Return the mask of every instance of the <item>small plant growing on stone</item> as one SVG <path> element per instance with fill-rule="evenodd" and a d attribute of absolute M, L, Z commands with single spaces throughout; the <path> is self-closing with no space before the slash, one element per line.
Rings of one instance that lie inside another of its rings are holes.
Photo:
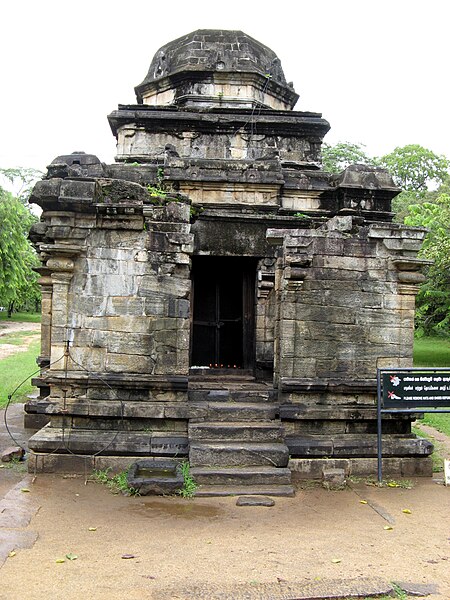
<path fill-rule="evenodd" d="M 164 169 L 160 167 L 157 171 L 156 177 L 156 181 L 154 185 L 150 184 L 147 187 L 147 189 L 151 198 L 161 199 L 165 199 L 167 196 L 167 192 L 164 186 Z"/>
<path fill-rule="evenodd" d="M 158 186 L 148 185 L 147 188 L 151 198 L 165 199 L 167 195 L 167 192 Z"/>
<path fill-rule="evenodd" d="M 188 461 L 183 461 L 180 466 L 180 470 L 184 480 L 183 486 L 178 492 L 181 497 L 186 498 L 192 498 L 194 495 L 197 488 L 197 485 L 192 477 L 190 473 L 190 465 Z"/>
<path fill-rule="evenodd" d="M 18 473 L 25 473 L 27 470 L 26 462 L 16 457 L 13 457 L 10 461 L 5 463 L 1 462 L 1 468 L 12 469 L 16 471 Z"/>
<path fill-rule="evenodd" d="M 127 476 L 127 470 L 123 471 L 113 476 L 109 475 L 110 468 L 103 470 L 94 470 L 92 476 L 93 480 L 96 482 L 107 486 L 113 494 L 117 494 L 121 493 L 125 495 L 132 496 L 139 495 L 139 491 L 136 489 L 128 485 Z"/>

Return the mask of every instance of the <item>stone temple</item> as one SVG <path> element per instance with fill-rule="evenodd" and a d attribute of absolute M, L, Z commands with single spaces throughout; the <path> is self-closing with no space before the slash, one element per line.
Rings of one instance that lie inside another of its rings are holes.
<path fill-rule="evenodd" d="M 104 165 L 96 156 L 80 152 L 59 156 L 50 164 L 46 178 L 35 186 L 31 201 L 42 207 L 42 218 L 29 234 L 41 256 L 42 316 L 39 398 L 28 403 L 26 420 L 44 425 L 30 440 L 30 469 L 37 472 L 86 471 L 105 468 L 122 469 L 142 458 L 157 462 L 189 460 L 199 494 L 252 493 L 292 494 L 292 478 L 318 478 L 326 467 L 338 467 L 353 475 L 376 474 L 376 367 L 411 367 L 416 286 L 423 280 L 417 255 L 425 230 L 392 223 L 391 199 L 399 193 L 387 171 L 357 164 L 336 175 L 321 170 L 321 143 L 330 126 L 319 113 L 293 111 L 298 97 L 273 51 L 241 31 L 198 30 L 165 45 L 154 56 L 144 80 L 135 88 L 137 104 L 120 106 L 107 117 L 117 142 L 116 164 Z M 430 475 L 430 443 L 411 434 L 411 414 L 383 418 L 384 472 L 393 476 Z"/>

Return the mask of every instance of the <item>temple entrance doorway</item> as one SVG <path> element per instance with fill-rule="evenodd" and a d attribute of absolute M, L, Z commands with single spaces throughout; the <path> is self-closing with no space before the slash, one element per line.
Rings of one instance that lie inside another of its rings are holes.
<path fill-rule="evenodd" d="M 237 369 L 252 370 L 254 366 L 254 316 L 256 265 L 256 259 L 231 257 L 194 256 L 192 264 L 192 284 L 193 313 L 191 339 L 191 366 L 198 366 L 228 370 Z"/>

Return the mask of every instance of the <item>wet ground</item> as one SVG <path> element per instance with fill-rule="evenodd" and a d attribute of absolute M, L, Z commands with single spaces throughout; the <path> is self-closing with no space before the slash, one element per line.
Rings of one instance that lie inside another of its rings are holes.
<path fill-rule="evenodd" d="M 128 497 L 112 494 L 106 487 L 83 478 L 40 474 L 34 479 L 18 465 L 0 469 L 0 600 L 30 599 L 75 600 L 86 598 L 111 600 L 153 598 L 160 600 L 181 599 L 282 599 L 327 598 L 338 595 L 380 593 L 392 589 L 392 581 L 401 582 L 403 587 L 427 585 L 426 591 L 439 590 L 428 597 L 443 600 L 450 599 L 450 488 L 443 487 L 441 478 L 413 480 L 411 488 L 379 488 L 360 481 L 343 491 L 329 492 L 314 484 L 298 490 L 295 498 L 277 499 L 274 507 L 237 507 L 235 498 L 210 498 L 187 500 L 176 497 Z M 21 428 L 21 407 L 14 404 L 8 418 L 11 429 L 20 441 L 26 441 L 27 435 Z M 0 447 L 8 444 L 1 413 Z"/>
<path fill-rule="evenodd" d="M 360 483 L 345 491 L 329 492 L 315 486 L 299 491 L 294 499 L 277 499 L 274 507 L 236 507 L 234 498 L 186 500 L 174 497 L 160 498 L 114 496 L 105 486 L 78 478 L 66 478 L 54 475 L 38 475 L 35 482 L 28 475 L 9 495 L 9 506 L 0 505 L 3 542 L 0 546 L 5 562 L 1 570 L 0 598 L 6 600 L 24 598 L 77 600 L 81 598 L 118 599 L 150 598 L 167 599 L 232 598 L 236 600 L 258 598 L 320 598 L 346 591 L 383 592 L 393 581 L 427 585 L 440 591 L 431 598 L 450 599 L 449 489 L 429 479 L 416 480 L 412 489 L 395 488 L 381 489 Z"/>

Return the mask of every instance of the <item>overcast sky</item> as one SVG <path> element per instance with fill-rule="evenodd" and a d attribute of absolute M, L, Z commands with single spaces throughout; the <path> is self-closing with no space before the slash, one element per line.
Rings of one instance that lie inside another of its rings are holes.
<path fill-rule="evenodd" d="M 332 126 L 326 142 L 349 141 L 365 144 L 369 155 L 381 155 L 406 144 L 417 143 L 450 157 L 449 92 L 450 64 L 449 40 L 450 4 L 447 0 L 289 0 L 279 1 L 227 0 L 223 2 L 178 0 L 75 0 L 8 0 L 0 3 L 0 51 L 2 70 L 0 101 L 1 134 L 0 139 L 0 167 L 22 166 L 43 169 L 58 155 L 80 150 L 95 154 L 104 162 L 114 162 L 115 142 L 106 117 L 120 104 L 135 103 L 134 87 L 144 79 L 153 56 L 161 45 L 198 28 L 240 29 L 271 48 L 280 58 L 286 78 L 300 95 L 296 110 L 321 112 Z"/>

